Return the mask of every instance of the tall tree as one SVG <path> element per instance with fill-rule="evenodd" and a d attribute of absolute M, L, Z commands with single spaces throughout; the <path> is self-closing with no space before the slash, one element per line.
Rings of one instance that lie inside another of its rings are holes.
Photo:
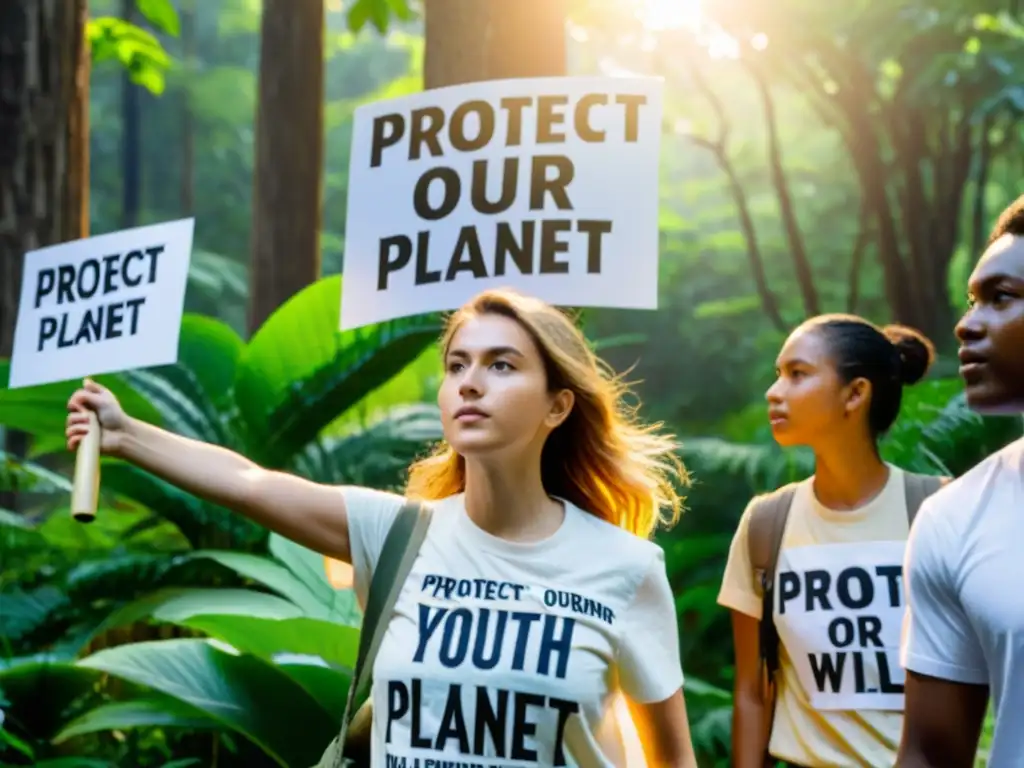
<path fill-rule="evenodd" d="M 256 127 L 248 327 L 254 332 L 279 305 L 320 276 L 320 233 L 322 210 L 323 150 L 324 0 L 264 0 L 261 27 L 261 49 Z"/>
<path fill-rule="evenodd" d="M 4 0 L 0 5 L 0 359 L 11 355 L 20 293 L 24 252 L 86 235 L 88 228 L 88 117 L 89 49 L 85 39 L 87 0 Z M 18 455 L 27 447 L 27 436 L 12 432 L 6 435 L 5 448 Z M 10 498 L 0 498 L 0 506 L 13 503 Z"/>
<path fill-rule="evenodd" d="M 432 88 L 478 81 L 518 77 L 564 76 L 566 69 L 566 0 L 425 0 L 425 41 L 424 70 L 425 88 Z"/>
<path fill-rule="evenodd" d="M 125 66 L 121 73 L 121 97 L 122 129 L 121 146 L 122 180 L 121 228 L 129 228 L 138 225 L 142 198 L 142 174 L 143 158 L 142 135 L 142 89 L 133 82 L 131 70 Z M 138 20 L 136 0 L 122 0 L 121 17 L 129 23 L 136 24 Z"/>
<path fill-rule="evenodd" d="M 1001 9 L 986 0 L 966 5 L 959 0 L 935 0 L 907 5 L 857 3 L 827 6 L 805 0 L 791 0 L 771 10 L 752 0 L 727 0 L 714 6 L 715 19 L 739 41 L 771 118 L 770 84 L 795 89 L 812 106 L 824 124 L 841 136 L 861 192 L 863 212 L 881 264 L 887 299 L 894 319 L 920 328 L 941 344 L 951 343 L 954 314 L 948 288 L 948 272 L 962 235 L 966 198 L 972 176 L 984 183 L 983 169 L 991 160 L 990 134 L 994 117 L 1011 113 L 1007 119 L 1016 121 L 1020 76 L 1006 50 L 1019 45 L 1019 23 L 984 13 Z M 785 174 L 772 173 L 780 204 L 789 202 Z M 791 246 L 801 245 L 792 217 L 786 221 Z M 768 45 L 759 51 L 744 43 L 760 36 Z M 807 293 L 809 273 L 803 273 L 800 286 Z"/>

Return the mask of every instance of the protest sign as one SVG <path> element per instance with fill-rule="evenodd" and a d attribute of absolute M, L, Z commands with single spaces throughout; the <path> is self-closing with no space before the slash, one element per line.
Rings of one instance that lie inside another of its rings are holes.
<path fill-rule="evenodd" d="M 653 309 L 657 306 L 658 170 L 662 111 L 661 78 L 557 77 L 491 81 L 443 88 L 359 107 L 356 111 L 351 152 L 341 315 L 342 330 L 399 317 L 456 308 L 482 289 L 511 286 L 558 305 Z"/>
<path fill-rule="evenodd" d="M 176 362 L 178 353 L 178 342 L 194 227 L 194 218 L 109 233 L 42 248 L 26 254 L 10 370 L 9 388 L 17 388 Z M 94 516 L 98 491 L 99 429 L 93 420 L 88 437 L 80 445 L 76 461 L 72 513 L 77 519 L 90 520 Z"/>
<path fill-rule="evenodd" d="M 814 709 L 821 710 L 903 710 L 905 673 L 899 662 L 899 648 L 905 604 L 902 569 L 905 541 L 881 541 L 785 548 L 780 553 L 776 591 L 777 595 L 776 622 L 780 637 Z"/>

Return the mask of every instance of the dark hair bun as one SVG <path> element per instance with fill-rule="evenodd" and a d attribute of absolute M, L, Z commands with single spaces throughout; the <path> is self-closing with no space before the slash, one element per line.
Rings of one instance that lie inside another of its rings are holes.
<path fill-rule="evenodd" d="M 922 379 L 928 372 L 935 359 L 935 348 L 931 341 L 921 333 L 915 329 L 900 325 L 889 325 L 882 329 L 884 334 L 895 347 L 900 357 L 900 376 L 904 385 L 913 385 Z"/>

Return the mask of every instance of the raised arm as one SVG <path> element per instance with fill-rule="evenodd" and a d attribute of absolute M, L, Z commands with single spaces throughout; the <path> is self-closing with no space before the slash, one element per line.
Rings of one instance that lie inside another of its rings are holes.
<path fill-rule="evenodd" d="M 759 650 L 759 620 L 736 610 L 731 610 L 735 660 L 735 672 L 732 733 L 732 752 L 734 768 L 764 768 L 770 733 L 770 710 L 763 697 L 763 676 Z"/>
<path fill-rule="evenodd" d="M 237 512 L 275 532 L 317 552 L 345 562 L 351 562 L 347 515 L 343 495 L 337 488 L 321 485 L 290 474 L 264 469 L 241 455 L 224 448 L 180 436 L 127 416 L 112 392 L 88 379 L 82 389 L 75 392 L 69 400 L 66 432 L 68 449 L 74 450 L 88 431 L 89 410 L 96 412 L 102 431 L 101 452 L 127 461 L 194 495 Z"/>
<path fill-rule="evenodd" d="M 987 673 L 985 658 L 961 601 L 956 572 L 960 538 L 943 511 L 952 505 L 947 494 L 938 494 L 924 504 L 913 527 L 908 542 L 904 568 L 908 605 L 902 649 L 902 662 L 907 671 L 904 725 L 897 765 L 901 768 L 969 768 L 973 765 L 988 698 Z"/>

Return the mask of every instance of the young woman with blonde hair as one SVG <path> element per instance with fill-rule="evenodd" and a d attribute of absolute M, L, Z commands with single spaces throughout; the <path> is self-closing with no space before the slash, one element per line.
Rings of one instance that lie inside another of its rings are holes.
<path fill-rule="evenodd" d="M 446 373 L 438 396 L 445 440 L 434 454 L 411 466 L 405 497 L 359 487 L 329 487 L 261 467 L 228 450 L 178 436 L 128 417 L 110 392 L 90 381 L 69 400 L 68 449 L 74 449 L 87 430 L 88 410 L 96 411 L 102 430 L 102 451 L 133 463 L 194 494 L 234 510 L 319 553 L 353 565 L 357 595 L 363 602 L 388 529 L 407 498 L 424 500 L 434 508 L 429 530 L 392 614 L 373 669 L 372 765 L 446 760 L 461 764 L 503 759 L 511 765 L 626 766 L 627 762 L 615 701 L 624 693 L 643 736 L 649 765 L 695 767 L 684 701 L 676 619 L 661 548 L 648 540 L 659 523 L 674 523 L 682 504 L 673 483 L 687 480 L 671 440 L 638 423 L 623 403 L 624 387 L 604 370 L 569 317 L 545 303 L 510 291 L 487 291 L 452 315 L 442 342 Z"/>

